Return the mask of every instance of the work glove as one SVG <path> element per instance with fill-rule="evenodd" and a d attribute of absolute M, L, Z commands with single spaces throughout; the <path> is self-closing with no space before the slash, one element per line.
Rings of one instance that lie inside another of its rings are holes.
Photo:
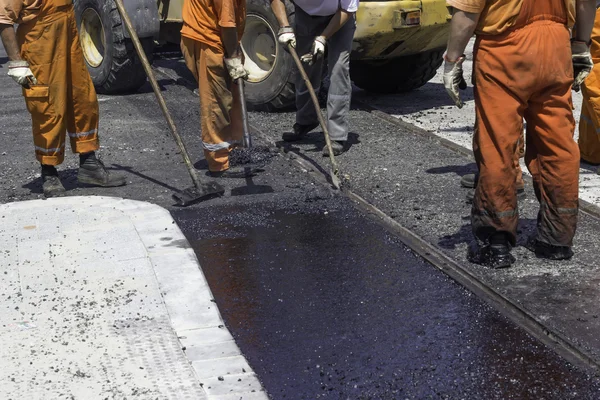
<path fill-rule="evenodd" d="M 23 59 L 18 61 L 9 61 L 7 65 L 8 67 L 8 75 L 12 77 L 18 84 L 25 88 L 29 88 L 31 84 L 37 84 L 37 80 L 29 67 L 29 63 Z"/>
<path fill-rule="evenodd" d="M 467 87 L 467 84 L 463 76 L 463 70 L 462 65 L 466 57 L 463 55 L 454 62 L 452 62 L 445 58 L 443 78 L 443 83 L 448 94 L 458 108 L 462 108 L 464 104 L 460 97 L 459 89 L 464 91 Z"/>
<path fill-rule="evenodd" d="M 278 36 L 278 41 L 286 47 L 289 45 L 295 48 L 296 46 L 296 39 L 294 31 L 292 27 L 288 26 L 284 27 L 279 28 Z"/>
<path fill-rule="evenodd" d="M 231 58 L 225 58 L 224 61 L 229 74 L 234 81 L 240 79 L 247 79 L 248 75 L 249 75 L 248 71 L 244 68 L 243 63 L 241 57 L 233 57 Z"/>
<path fill-rule="evenodd" d="M 326 38 L 323 36 L 317 36 L 313 42 L 311 50 L 309 53 L 307 53 L 301 57 L 301 61 L 310 65 L 314 64 L 318 59 L 322 57 L 325 51 L 326 42 Z"/>
<path fill-rule="evenodd" d="M 571 42 L 572 58 L 574 73 L 574 82 L 572 86 L 573 90 L 579 92 L 582 84 L 590 73 L 593 67 L 593 62 L 589 47 L 585 42 L 577 41 L 574 40 Z"/>

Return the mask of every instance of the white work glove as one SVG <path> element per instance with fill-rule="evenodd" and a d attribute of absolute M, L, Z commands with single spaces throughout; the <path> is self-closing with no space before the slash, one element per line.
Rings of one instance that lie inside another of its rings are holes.
<path fill-rule="evenodd" d="M 29 67 L 29 63 L 23 59 L 18 61 L 9 61 L 7 65 L 8 67 L 8 75 L 12 77 L 18 84 L 25 88 L 29 88 L 31 84 L 37 84 L 37 80 Z"/>
<path fill-rule="evenodd" d="M 225 58 L 224 61 L 229 74 L 234 81 L 241 79 L 246 79 L 249 75 L 248 71 L 244 68 L 243 63 L 241 57 L 234 57 L 230 58 Z"/>
<path fill-rule="evenodd" d="M 306 54 L 301 57 L 301 61 L 310 65 L 317 61 L 318 59 L 322 57 L 325 51 L 326 42 L 326 38 L 323 36 L 317 36 L 313 42 L 312 47 L 310 52 Z"/>
<path fill-rule="evenodd" d="M 582 84 L 590 73 L 593 67 L 593 62 L 589 47 L 585 42 L 577 41 L 574 40 L 571 42 L 572 58 L 574 73 L 574 82 L 572 87 L 574 91 L 579 92 Z"/>
<path fill-rule="evenodd" d="M 467 84 L 463 76 L 463 72 L 462 65 L 465 59 L 464 55 L 454 62 L 452 62 L 445 58 L 443 78 L 444 86 L 448 94 L 458 108 L 462 108 L 464 104 L 460 97 L 459 89 L 464 90 L 467 88 Z"/>
<path fill-rule="evenodd" d="M 286 47 L 289 45 L 295 48 L 296 46 L 296 39 L 294 31 L 292 27 L 288 26 L 284 27 L 281 27 L 278 32 L 278 41 Z"/>

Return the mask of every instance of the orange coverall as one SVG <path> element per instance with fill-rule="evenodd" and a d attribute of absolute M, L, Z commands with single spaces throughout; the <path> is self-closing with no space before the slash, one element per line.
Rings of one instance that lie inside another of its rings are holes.
<path fill-rule="evenodd" d="M 199 86 L 201 121 L 201 135 L 205 158 L 208 162 L 209 170 L 215 172 L 229 169 L 229 153 L 232 148 L 242 143 L 243 130 L 240 99 L 237 84 L 234 84 L 224 64 L 225 53 L 221 38 L 221 27 L 238 29 L 238 41 L 243 35 L 246 13 L 246 0 L 184 0 L 181 47 L 187 67 L 197 79 Z"/>
<path fill-rule="evenodd" d="M 41 8 L 28 7 L 32 1 L 20 0 L 20 5 L 14 0 L 0 0 L 1 19 L 9 18 L 11 23 L 18 23 L 17 36 L 20 47 L 21 57 L 28 62 L 38 84 L 23 90 L 25 101 L 32 118 L 32 126 L 36 157 L 42 164 L 57 165 L 63 162 L 66 136 L 68 132 L 72 151 L 76 153 L 86 153 L 99 149 L 98 132 L 98 104 L 95 90 L 84 61 L 71 0 L 45 0 L 41 2 Z"/>
<path fill-rule="evenodd" d="M 579 126 L 579 147 L 581 154 L 581 158 L 588 163 L 596 164 L 600 164 L 600 9 L 598 9 L 596 14 L 595 25 L 592 34 L 592 39 L 591 52 L 594 63 L 593 70 L 585 81 L 582 87 L 583 98 L 584 98 Z"/>
<path fill-rule="evenodd" d="M 569 12 L 565 0 L 522 0 L 521 8 L 515 16 L 514 23 L 508 30 L 496 35 L 477 35 L 474 56 L 475 101 L 478 126 L 474 138 L 474 152 L 480 175 L 472 208 L 472 224 L 475 237 L 485 242 L 493 232 L 506 232 L 514 246 L 516 242 L 518 215 L 515 181 L 517 172 L 514 166 L 514 157 L 524 117 L 527 123 L 525 161 L 533 177 L 535 193 L 540 203 L 538 218 L 538 241 L 557 246 L 571 246 L 577 223 L 578 197 L 579 151 L 573 137 L 575 123 L 572 111 L 571 87 L 573 80 L 573 72 L 570 47 Z M 502 7 L 506 2 L 493 2 Z"/>

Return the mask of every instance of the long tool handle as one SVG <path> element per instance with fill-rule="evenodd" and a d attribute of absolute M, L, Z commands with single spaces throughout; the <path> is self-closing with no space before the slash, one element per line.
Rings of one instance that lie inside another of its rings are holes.
<path fill-rule="evenodd" d="M 243 131 L 243 145 L 246 149 L 252 147 L 252 140 L 250 134 L 245 96 L 244 80 L 240 78 L 236 82 L 238 86 L 241 106 L 242 119 Z"/>
<path fill-rule="evenodd" d="M 196 173 L 188 153 L 169 112 L 165 101 L 150 64 L 148 60 L 127 12 L 126 11 L 122 0 L 115 0 L 119 12 L 129 34 L 132 40 L 137 53 L 141 61 L 152 87 L 160 107 L 166 120 L 172 134 L 181 152 L 189 173 L 196 188 L 201 188 L 201 183 Z"/>
<path fill-rule="evenodd" d="M 339 172 L 339 167 L 336 160 L 331 146 L 331 142 L 327 128 L 326 123 L 323 117 L 316 94 L 312 85 L 304 69 L 301 61 L 299 58 L 295 48 L 290 45 L 289 44 L 288 48 L 304 81 L 309 92 L 316 111 L 317 116 L 325 137 L 326 143 L 334 173 L 337 175 Z"/>

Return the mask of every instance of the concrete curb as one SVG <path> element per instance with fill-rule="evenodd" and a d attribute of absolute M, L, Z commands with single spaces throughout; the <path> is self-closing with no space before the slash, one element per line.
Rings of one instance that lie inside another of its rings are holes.
<path fill-rule="evenodd" d="M 0 216 L 7 216 L 25 210 L 32 215 L 50 213 L 51 209 L 91 209 L 98 216 L 92 229 L 114 234 L 113 241 L 121 240 L 113 227 L 114 220 L 129 219 L 152 267 L 172 327 L 180 343 L 180 347 L 191 365 L 207 399 L 221 400 L 240 399 L 248 400 L 269 399 L 259 380 L 236 344 L 231 334 L 225 326 L 194 252 L 181 231 L 167 210 L 159 206 L 144 202 L 108 197 L 81 196 L 19 202 L 0 205 Z M 133 251 L 131 247 L 124 251 Z"/>

